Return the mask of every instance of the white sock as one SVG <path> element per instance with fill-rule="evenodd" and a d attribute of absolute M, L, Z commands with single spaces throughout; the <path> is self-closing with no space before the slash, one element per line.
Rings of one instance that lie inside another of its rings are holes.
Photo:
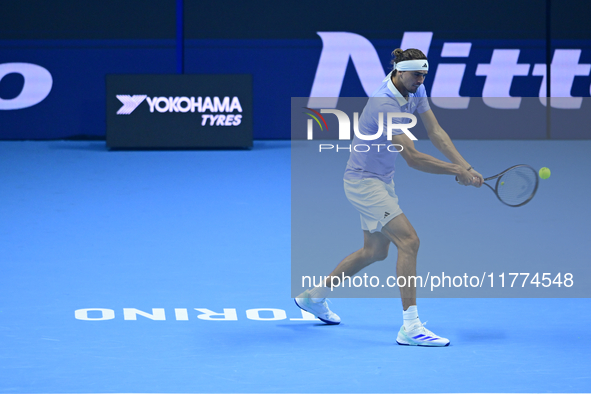
<path fill-rule="evenodd" d="M 403 318 L 404 326 L 406 330 L 409 330 L 415 326 L 421 324 L 420 320 L 418 316 L 417 306 L 416 305 L 412 305 L 405 311 L 403 311 Z"/>
<path fill-rule="evenodd" d="M 320 302 L 324 301 L 324 300 L 330 292 L 330 288 L 328 287 L 315 287 L 310 290 L 309 291 L 310 299 L 314 302 Z"/>

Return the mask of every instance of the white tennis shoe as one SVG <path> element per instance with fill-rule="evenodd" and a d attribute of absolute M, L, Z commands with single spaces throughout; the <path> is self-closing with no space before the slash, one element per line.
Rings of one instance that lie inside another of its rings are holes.
<path fill-rule="evenodd" d="M 449 346 L 450 342 L 449 340 L 438 336 L 424 327 L 425 323 L 413 327 L 407 332 L 403 324 L 398 334 L 396 342 L 400 345 L 435 347 Z"/>
<path fill-rule="evenodd" d="M 309 294 L 308 290 L 307 290 L 296 298 L 294 300 L 297 306 L 303 310 L 308 312 L 312 314 L 322 321 L 327 324 L 334 325 L 340 324 L 341 320 L 339 316 L 334 313 L 329 309 L 327 305 L 326 298 L 319 302 L 313 302 Z"/>

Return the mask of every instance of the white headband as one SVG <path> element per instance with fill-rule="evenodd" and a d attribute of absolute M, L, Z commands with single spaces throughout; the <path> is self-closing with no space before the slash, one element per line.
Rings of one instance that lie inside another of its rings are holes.
<path fill-rule="evenodd" d="M 423 70 L 428 71 L 429 65 L 428 66 L 428 61 L 425 59 L 420 59 L 416 60 L 407 60 L 396 63 L 395 69 L 401 71 L 414 71 Z"/>

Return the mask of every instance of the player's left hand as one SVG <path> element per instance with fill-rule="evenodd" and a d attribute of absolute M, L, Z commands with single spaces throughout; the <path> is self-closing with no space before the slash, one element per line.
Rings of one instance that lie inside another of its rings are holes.
<path fill-rule="evenodd" d="M 470 185 L 475 187 L 480 188 L 482 185 L 484 181 L 483 176 L 475 170 L 473 168 L 468 171 L 473 175 L 472 182 Z"/>

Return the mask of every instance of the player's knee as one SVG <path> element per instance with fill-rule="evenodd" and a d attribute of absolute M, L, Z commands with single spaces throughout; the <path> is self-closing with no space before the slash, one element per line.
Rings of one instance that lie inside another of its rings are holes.
<path fill-rule="evenodd" d="M 416 233 L 414 233 L 404 238 L 402 242 L 402 246 L 403 250 L 409 253 L 416 254 L 417 254 L 419 249 L 420 243 L 420 241 Z"/>
<path fill-rule="evenodd" d="M 388 255 L 388 250 L 386 249 L 382 249 L 380 250 L 376 250 L 374 253 L 374 260 L 377 261 L 382 261 L 386 259 Z"/>

